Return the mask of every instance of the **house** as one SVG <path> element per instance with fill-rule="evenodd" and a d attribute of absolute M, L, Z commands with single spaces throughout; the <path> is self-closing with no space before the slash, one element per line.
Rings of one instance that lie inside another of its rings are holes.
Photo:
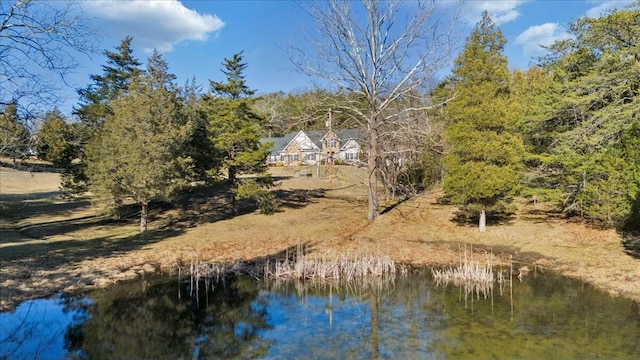
<path fill-rule="evenodd" d="M 289 133 L 282 137 L 274 138 L 265 138 L 261 139 L 261 143 L 273 143 L 272 149 L 266 162 L 270 165 L 280 164 L 285 166 L 290 165 L 315 165 L 320 161 L 324 163 L 330 162 L 334 164 L 341 163 L 356 165 L 362 160 L 361 156 L 364 136 L 360 130 L 352 129 L 338 131 L 301 131 Z"/>
<path fill-rule="evenodd" d="M 322 137 L 321 142 L 323 159 L 327 159 L 333 163 L 344 163 L 354 165 L 361 161 L 362 146 L 363 146 L 365 137 L 362 131 L 355 129 L 347 129 L 335 132 L 330 130 Z"/>
<path fill-rule="evenodd" d="M 311 138 L 307 132 L 303 131 L 299 131 L 286 134 L 285 136 L 277 138 L 264 138 L 260 140 L 263 143 L 271 142 L 273 145 L 267 160 L 267 164 L 297 165 L 301 163 L 305 163 L 311 165 L 316 164 L 320 159 L 321 148 L 317 145 L 317 140 Z"/>

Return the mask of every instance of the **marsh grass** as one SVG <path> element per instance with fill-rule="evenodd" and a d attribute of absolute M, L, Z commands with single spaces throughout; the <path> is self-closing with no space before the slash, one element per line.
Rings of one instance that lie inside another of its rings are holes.
<path fill-rule="evenodd" d="M 468 256 L 466 244 L 464 248 L 464 253 L 459 249 L 460 259 L 458 267 L 449 267 L 441 269 L 431 268 L 433 278 L 438 286 L 445 287 L 449 285 L 459 286 L 464 290 L 465 294 L 474 294 L 479 297 L 487 298 L 491 296 L 493 291 L 494 282 L 498 280 L 498 284 L 502 284 L 506 281 L 501 271 L 494 274 L 491 254 L 485 254 L 485 260 L 482 264 L 479 259 L 474 258 L 472 246 Z"/>
<path fill-rule="evenodd" d="M 264 267 L 264 276 L 269 278 L 290 280 L 319 281 L 344 281 L 349 282 L 357 279 L 373 277 L 382 278 L 394 277 L 396 273 L 396 266 L 394 261 L 390 257 L 386 256 L 381 257 L 370 255 L 357 256 L 353 259 L 349 258 L 343 254 L 333 259 L 312 257 L 305 254 L 303 246 L 299 245 L 296 253 L 291 259 L 287 258 L 280 261 L 267 261 Z"/>
<path fill-rule="evenodd" d="M 183 272 L 188 274 L 189 292 L 191 297 L 197 295 L 200 290 L 200 286 L 204 285 L 207 291 L 212 284 L 221 282 L 230 277 L 248 276 L 260 281 L 269 281 L 274 287 L 282 286 L 286 283 L 293 283 L 298 293 L 304 293 L 310 289 L 330 287 L 343 288 L 353 294 L 357 294 L 362 289 L 375 289 L 382 290 L 394 282 L 397 274 L 408 275 L 408 266 L 397 265 L 389 256 L 362 255 L 353 257 L 349 257 L 343 254 L 331 259 L 320 257 L 311 256 L 306 253 L 304 245 L 298 244 L 294 253 L 286 253 L 284 259 L 275 259 L 269 258 L 264 260 L 247 262 L 239 261 L 228 263 L 210 263 L 200 261 L 196 250 L 189 265 L 178 269 L 178 277 L 181 282 Z"/>

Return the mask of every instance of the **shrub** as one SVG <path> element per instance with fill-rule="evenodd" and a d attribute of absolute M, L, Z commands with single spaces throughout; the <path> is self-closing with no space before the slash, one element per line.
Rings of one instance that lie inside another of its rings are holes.
<path fill-rule="evenodd" d="M 274 213 L 277 211 L 278 205 L 276 197 L 265 188 L 266 184 L 260 178 L 261 183 L 253 179 L 250 179 L 240 184 L 237 189 L 234 190 L 234 195 L 238 200 L 247 199 L 252 199 L 257 202 L 258 212 L 269 215 Z"/>

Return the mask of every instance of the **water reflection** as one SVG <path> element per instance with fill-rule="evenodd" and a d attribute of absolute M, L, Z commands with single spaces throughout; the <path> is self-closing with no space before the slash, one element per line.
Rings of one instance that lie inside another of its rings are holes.
<path fill-rule="evenodd" d="M 81 336 L 83 323 L 87 320 L 87 308 L 91 305 L 91 301 L 83 297 L 57 296 L 51 299 L 41 299 L 24 302 L 11 313 L 0 313 L 0 359 L 36 359 L 40 358 L 53 359 L 58 359 L 83 355 L 81 349 L 72 347 L 71 343 L 77 342 Z"/>
<path fill-rule="evenodd" d="M 534 271 L 521 282 L 514 282 L 512 296 L 509 288 L 493 291 L 489 297 L 470 295 L 457 286 L 435 287 L 428 271 L 421 271 L 382 285 L 371 281 L 363 286 L 322 284 L 277 283 L 241 278 L 216 284 L 202 284 L 197 297 L 190 297 L 190 285 L 168 277 L 120 284 L 108 289 L 88 294 L 88 298 L 65 297 L 24 303 L 12 314 L 0 314 L 0 358 L 29 358 L 224 359 L 292 359 L 297 358 L 330 359 L 395 358 L 412 359 L 505 358 L 566 359 L 593 358 L 634 359 L 640 354 L 640 316 L 637 303 L 611 297 L 584 284 L 547 272 Z M 58 315 L 58 328 L 41 315 L 42 301 L 56 305 L 45 312 Z M 6 324 L 13 324 L 14 330 L 5 331 Z"/>
<path fill-rule="evenodd" d="M 239 279 L 201 289 L 196 297 L 189 297 L 190 290 L 186 284 L 179 286 L 175 279 L 157 279 L 148 284 L 122 284 L 113 289 L 91 295 L 96 302 L 91 311 L 92 316 L 84 325 L 83 351 L 92 359 L 110 359 L 117 358 L 138 359 L 227 358 L 242 357 L 255 358 L 265 353 L 269 343 L 257 335 L 260 331 L 268 329 L 266 296 L 261 295 L 258 287 L 249 279 Z"/>

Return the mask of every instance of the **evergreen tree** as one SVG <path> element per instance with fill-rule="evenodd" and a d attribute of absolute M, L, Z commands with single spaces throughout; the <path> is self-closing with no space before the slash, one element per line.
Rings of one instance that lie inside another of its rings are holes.
<path fill-rule="evenodd" d="M 111 199 L 116 206 L 126 197 L 132 197 L 141 207 L 140 231 L 144 233 L 147 229 L 149 203 L 154 200 L 167 200 L 179 189 L 189 183 L 190 159 L 183 156 L 184 143 L 188 138 L 190 130 L 182 109 L 177 89 L 174 84 L 175 76 L 168 73 L 168 66 L 159 53 L 155 52 L 148 60 L 147 71 L 139 78 L 134 78 L 127 92 L 111 102 L 113 114 L 107 117 L 102 131 L 90 145 L 88 168 L 92 187 L 96 193 Z"/>
<path fill-rule="evenodd" d="M 81 158 L 81 153 L 82 125 L 78 123 L 69 123 L 65 117 L 56 109 L 45 114 L 44 120 L 38 135 L 37 149 L 39 157 L 50 161 L 61 170 L 61 189 L 69 195 L 84 193 L 87 189 L 86 163 Z"/>
<path fill-rule="evenodd" d="M 7 105 L 2 107 L 0 114 L 0 155 L 11 157 L 15 163 L 16 157 L 23 157 L 28 150 L 29 140 L 29 132 L 23 121 L 22 122 L 18 114 L 16 102 L 11 102 Z"/>
<path fill-rule="evenodd" d="M 193 160 L 194 180 L 208 181 L 214 178 L 221 166 L 221 159 L 214 148 L 212 143 L 209 138 L 209 133 L 208 118 L 205 114 L 202 97 L 200 93 L 200 88 L 196 83 L 194 78 L 191 81 L 186 83 L 182 90 L 181 97 L 184 105 L 185 115 L 188 120 L 192 125 L 192 130 L 189 139 L 185 145 L 185 152 Z"/>
<path fill-rule="evenodd" d="M 223 169 L 227 171 L 227 178 L 232 190 L 232 208 L 235 215 L 237 211 L 236 198 L 243 198 L 252 197 L 250 189 L 263 189 L 254 183 L 247 183 L 245 188 L 240 187 L 244 184 L 237 175 L 251 173 L 262 175 L 266 174 L 266 158 L 268 154 L 268 145 L 260 143 L 261 128 L 265 123 L 265 119 L 252 110 L 254 100 L 252 96 L 255 92 L 246 85 L 244 73 L 247 64 L 242 62 L 242 53 L 237 53 L 230 59 L 225 58 L 222 71 L 226 78 L 226 82 L 220 82 L 210 81 L 211 93 L 204 97 L 205 112 L 209 120 L 209 138 L 215 151 L 222 159 Z M 266 195 L 260 190 L 261 196 Z"/>
<path fill-rule="evenodd" d="M 53 110 L 45 114 L 44 122 L 39 133 L 39 155 L 43 158 L 51 162 L 56 166 L 64 166 L 71 163 L 75 158 L 75 149 L 72 143 L 72 131 L 71 126 L 67 123 L 65 117 L 57 110 Z"/>
<path fill-rule="evenodd" d="M 588 174 L 580 192 L 576 196 L 576 203 L 580 205 L 579 210 L 583 212 L 584 216 L 600 224 L 638 231 L 640 230 L 640 222 L 628 221 L 633 215 L 631 209 L 640 196 L 640 124 L 636 124 L 624 131 L 619 142 L 605 151 L 594 154 L 593 158 L 589 162 Z"/>
<path fill-rule="evenodd" d="M 127 94 L 129 86 L 133 79 L 137 78 L 142 73 L 141 64 L 137 59 L 132 56 L 131 44 L 134 38 L 127 36 L 116 49 L 116 52 L 109 51 L 105 51 L 104 54 L 107 58 L 107 65 L 102 65 L 103 75 L 90 75 L 90 79 L 94 82 L 85 88 L 77 90 L 81 104 L 79 108 L 74 109 L 74 113 L 89 130 L 92 133 L 99 131 L 106 117 L 113 113 L 110 102 L 121 95 Z"/>
<path fill-rule="evenodd" d="M 468 210 L 480 213 L 481 231 L 484 227 L 484 210 L 497 210 L 504 209 L 509 197 L 515 194 L 519 187 L 522 175 L 522 164 L 523 144 L 519 137 L 515 135 L 516 126 L 520 116 L 520 110 L 510 93 L 510 77 L 506 58 L 501 54 L 506 41 L 485 11 L 483 17 L 466 41 L 464 50 L 456 60 L 451 81 L 456 97 L 447 106 L 446 110 L 449 121 L 446 131 L 446 140 L 449 147 L 444 161 L 446 172 L 443 187 L 454 203 L 465 205 Z"/>
<path fill-rule="evenodd" d="M 546 92 L 538 96 L 538 102 L 543 106 L 534 116 L 528 116 L 525 122 L 529 134 L 545 140 L 532 150 L 538 161 L 537 173 L 541 175 L 539 185 L 560 193 L 559 200 L 565 213 L 577 215 L 606 226 L 622 226 L 628 221 L 633 205 L 637 201 L 640 184 L 637 179 L 640 154 L 631 150 L 640 120 L 640 1 L 626 9 L 609 13 L 599 18 L 580 18 L 571 25 L 572 39 L 556 42 L 550 47 L 551 53 L 542 64 L 548 75 Z"/>
<path fill-rule="evenodd" d="M 116 52 L 108 51 L 103 52 L 107 59 L 106 65 L 102 65 L 103 75 L 90 75 L 93 83 L 82 89 L 77 90 L 80 100 L 80 106 L 72 111 L 80 120 L 73 128 L 74 144 L 79 162 L 72 162 L 64 164 L 62 178 L 63 182 L 62 186 L 64 190 L 75 193 L 79 193 L 86 190 L 89 178 L 85 172 L 87 166 L 84 156 L 87 144 L 93 141 L 99 134 L 107 117 L 113 115 L 112 102 L 121 95 L 126 95 L 131 83 L 142 74 L 141 63 L 133 57 L 131 47 L 132 37 L 126 37 L 116 49 Z"/>

